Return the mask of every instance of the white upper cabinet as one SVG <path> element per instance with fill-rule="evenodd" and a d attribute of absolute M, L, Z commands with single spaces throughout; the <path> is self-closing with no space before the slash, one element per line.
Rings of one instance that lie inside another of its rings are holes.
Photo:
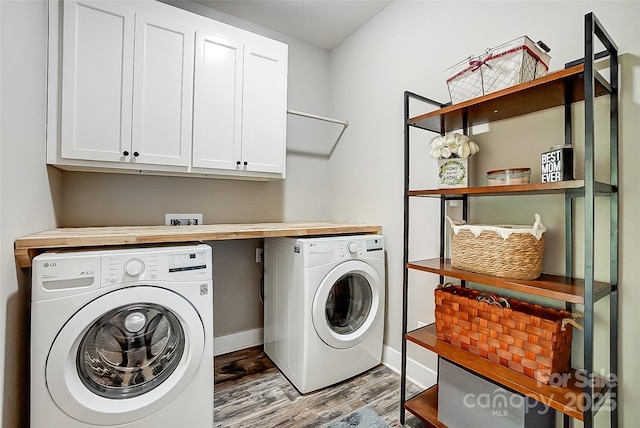
<path fill-rule="evenodd" d="M 155 1 L 138 1 L 134 2 L 85 0 L 60 1 L 50 0 L 50 65 L 49 70 L 50 98 L 47 144 L 47 162 L 63 169 L 177 175 L 226 176 L 255 179 L 279 179 L 285 176 L 287 76 L 288 49 L 285 44 Z"/>
<path fill-rule="evenodd" d="M 284 44 L 218 23 L 208 28 L 209 32 L 197 31 L 196 38 L 193 156 L 193 167 L 234 170 L 241 175 L 266 173 L 279 175 L 283 179 L 285 174 L 287 79 L 288 50 Z"/>
<path fill-rule="evenodd" d="M 102 2 L 98 3 L 68 2 L 64 8 L 63 46 L 62 107 L 61 139 L 64 143 L 61 147 L 61 156 L 70 159 L 85 159 L 101 161 L 124 161 L 123 153 L 131 148 L 131 135 L 134 34 L 134 11 L 123 2 Z"/>
<path fill-rule="evenodd" d="M 253 41 L 245 45 L 244 60 L 244 71 L 242 133 L 243 137 L 242 154 L 242 167 L 246 170 L 270 173 L 284 173 L 285 154 L 287 95 L 287 53 L 286 46 L 269 44 L 259 41 Z"/>
<path fill-rule="evenodd" d="M 193 167 L 235 170 L 241 158 L 242 130 L 242 95 L 243 45 L 241 41 L 197 31 L 196 36 L 194 112 L 193 143 Z"/>
<path fill-rule="evenodd" d="M 170 19 L 139 12 L 136 14 L 133 107 L 133 125 L 132 154 L 134 161 L 147 164 L 189 166 L 191 154 L 191 126 L 193 79 L 193 54 L 194 32 L 192 27 L 174 22 Z"/>

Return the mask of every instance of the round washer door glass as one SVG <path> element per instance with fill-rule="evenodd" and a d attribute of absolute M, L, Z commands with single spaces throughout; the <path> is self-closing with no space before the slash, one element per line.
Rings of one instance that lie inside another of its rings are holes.
<path fill-rule="evenodd" d="M 315 330 L 319 337 L 328 345 L 335 348 L 344 349 L 351 348 L 364 340 L 373 329 L 379 317 L 384 299 L 384 284 L 375 269 L 367 263 L 359 260 L 350 260 L 338 265 L 325 276 L 318 287 L 313 300 L 312 309 L 312 319 Z"/>
<path fill-rule="evenodd" d="M 367 319 L 371 311 L 373 299 L 372 288 L 368 281 L 362 274 L 350 272 L 344 275 L 337 280 L 329 292 L 325 309 L 326 319 L 330 329 L 335 332 L 342 335 L 352 333 L 360 328 Z"/>
<path fill-rule="evenodd" d="M 73 418 L 88 425 L 104 425 L 106 420 L 112 426 L 133 423 L 160 410 L 177 397 L 194 377 L 203 359 L 205 348 L 205 332 L 203 322 L 196 308 L 181 295 L 160 287 L 140 285 L 113 291 L 98 297 L 84 306 L 71 317 L 58 333 L 50 349 L 45 369 L 46 382 L 50 395 L 60 409 Z"/>
<path fill-rule="evenodd" d="M 81 380 L 89 390 L 100 396 L 113 399 L 131 398 L 146 393 L 161 384 L 174 371 L 182 356 L 185 344 L 185 334 L 176 316 L 166 308 L 156 304 L 143 303 L 122 306 L 109 311 L 90 326 L 79 346 L 76 359 L 77 370 Z"/>

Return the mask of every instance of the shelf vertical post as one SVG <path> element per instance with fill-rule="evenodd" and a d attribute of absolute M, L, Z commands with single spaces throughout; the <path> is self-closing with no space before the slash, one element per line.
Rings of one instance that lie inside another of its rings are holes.
<path fill-rule="evenodd" d="M 616 189 L 610 196 L 610 280 L 612 291 L 610 297 L 610 372 L 617 377 L 616 382 L 612 387 L 610 396 L 616 406 L 611 410 L 611 427 L 618 427 L 618 409 L 620 401 L 618 385 L 618 308 L 619 300 L 618 275 L 619 239 L 618 235 L 619 221 L 619 136 L 618 85 L 619 85 L 617 48 L 613 42 L 609 41 L 606 46 L 610 54 L 610 83 L 611 87 L 610 104 L 610 182 Z M 600 37 L 608 39 L 607 35 L 596 20 L 599 28 Z"/>
<path fill-rule="evenodd" d="M 565 276 L 569 277 L 573 276 L 573 223 L 573 194 L 566 193 L 564 198 L 565 200 Z"/>
<path fill-rule="evenodd" d="M 401 356 L 401 374 L 400 397 L 400 423 L 404 426 L 406 413 L 405 409 L 406 395 L 407 353 L 408 309 L 408 284 L 409 238 L 410 206 L 409 202 L 410 180 L 410 127 L 409 123 L 410 111 L 410 100 L 413 99 L 441 108 L 445 105 L 405 90 L 404 95 L 404 196 L 404 216 L 403 269 L 402 327 Z M 444 242 L 442 242 L 441 251 L 444 251 Z M 442 199 L 443 206 L 447 203 Z M 441 220 L 444 228 L 444 219 Z"/>
<path fill-rule="evenodd" d="M 573 276 L 573 250 L 572 246 L 573 240 L 573 195 L 565 192 L 565 275 L 569 277 Z M 564 90 L 564 129 L 565 133 L 564 144 L 569 145 L 573 144 L 572 111 L 573 91 L 574 89 L 572 84 L 566 83 Z"/>
<path fill-rule="evenodd" d="M 594 191 L 594 145 L 595 141 L 594 128 L 594 54 L 593 39 L 594 29 L 593 14 L 585 14 L 584 73 L 585 111 L 585 159 L 584 172 L 585 176 L 584 219 L 584 237 L 585 241 L 584 260 L 585 293 L 584 316 L 584 368 L 590 381 L 593 377 L 594 363 L 594 299 L 593 292 L 594 270 L 594 234 L 595 230 L 594 221 L 595 214 Z M 593 428 L 593 411 L 587 408 L 584 412 L 584 428 Z M 585 386 L 585 393 L 588 398 L 593 397 L 593 386 L 590 384 Z"/>
<path fill-rule="evenodd" d="M 403 197 L 404 201 L 404 230 L 403 253 L 403 309 L 402 322 L 401 361 L 400 411 L 400 420 L 401 426 L 405 424 L 406 381 L 407 349 L 407 343 L 406 339 L 408 318 L 407 310 L 408 306 L 408 270 L 407 266 L 408 262 L 409 240 L 409 187 L 410 183 L 409 176 L 409 168 L 410 164 L 409 155 L 409 136 L 410 128 L 408 122 L 410 106 L 409 107 L 410 92 L 405 91 L 404 96 L 404 193 Z"/>
<path fill-rule="evenodd" d="M 439 236 L 440 244 L 440 250 L 439 255 L 441 259 L 444 259 L 446 254 L 445 241 L 446 231 L 445 212 L 446 214 L 448 204 L 446 195 L 442 195 L 440 198 L 440 213 L 441 211 L 440 220 L 440 238 Z M 444 275 L 439 275 L 440 284 L 444 284 L 445 280 Z"/>
<path fill-rule="evenodd" d="M 618 241 L 617 233 L 618 229 L 618 107 L 618 68 L 617 47 L 592 12 L 585 16 L 584 90 L 585 94 L 585 273 L 584 365 L 590 379 L 594 376 L 594 331 L 595 299 L 593 291 L 594 278 L 595 224 L 595 117 L 595 70 L 594 63 L 596 56 L 594 49 L 594 36 L 596 36 L 605 47 L 609 58 L 610 82 L 611 87 L 609 120 L 610 172 L 610 180 L 613 190 L 610 195 L 610 270 L 609 274 L 611 287 L 610 302 L 610 359 L 609 366 L 611 374 L 617 375 L 618 341 Z M 584 388 L 589 399 L 587 403 L 593 405 L 584 411 L 584 428 L 592 428 L 594 424 L 594 416 L 597 411 L 594 407 L 594 387 L 592 382 Z M 618 427 L 617 403 L 610 411 L 611 427 Z M 619 400 L 616 385 L 609 390 L 611 400 Z"/>

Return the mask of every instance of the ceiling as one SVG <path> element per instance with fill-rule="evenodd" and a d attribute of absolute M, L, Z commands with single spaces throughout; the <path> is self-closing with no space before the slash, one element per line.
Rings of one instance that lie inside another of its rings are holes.
<path fill-rule="evenodd" d="M 231 15 L 323 48 L 329 50 L 334 48 L 393 1 L 390 0 L 217 0 L 193 0 L 196 2 Z"/>

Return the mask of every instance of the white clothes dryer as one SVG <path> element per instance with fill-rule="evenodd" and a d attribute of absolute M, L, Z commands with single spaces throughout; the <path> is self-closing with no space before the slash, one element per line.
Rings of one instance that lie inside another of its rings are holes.
<path fill-rule="evenodd" d="M 136 427 L 152 428 L 185 426 L 203 428 L 213 426 L 213 313 L 211 248 L 203 243 L 190 245 L 84 251 L 64 251 L 43 253 L 33 259 L 31 339 L 31 427 Z"/>
<path fill-rule="evenodd" d="M 329 386 L 357 375 L 381 363 L 383 345 L 385 294 L 385 272 L 383 238 L 380 234 L 309 238 L 273 238 L 265 240 L 264 315 L 264 350 L 290 382 L 303 394 Z"/>

